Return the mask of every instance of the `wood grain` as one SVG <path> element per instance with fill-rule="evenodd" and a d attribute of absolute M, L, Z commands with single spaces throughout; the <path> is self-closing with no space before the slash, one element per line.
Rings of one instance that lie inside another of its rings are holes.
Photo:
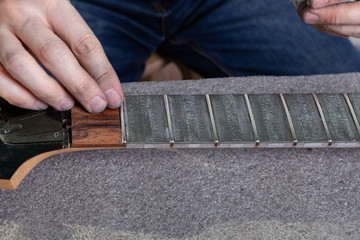
<path fill-rule="evenodd" d="M 118 108 L 113 110 L 107 109 L 100 114 L 91 114 L 87 112 L 82 108 L 76 105 L 71 111 L 72 127 L 72 148 L 93 148 L 116 147 L 122 147 L 121 131 L 120 112 Z"/>

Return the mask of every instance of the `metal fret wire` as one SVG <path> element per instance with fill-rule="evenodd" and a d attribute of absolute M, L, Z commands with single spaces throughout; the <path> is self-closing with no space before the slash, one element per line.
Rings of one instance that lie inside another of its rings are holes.
<path fill-rule="evenodd" d="M 255 139 L 255 144 L 258 145 L 260 144 L 260 141 L 256 125 L 253 113 L 251 106 L 250 100 L 248 94 L 244 94 L 245 99 L 247 107 L 251 122 L 252 126 Z"/>
<path fill-rule="evenodd" d="M 288 107 L 286 100 L 283 94 L 280 94 L 280 97 L 285 110 L 285 111 L 289 125 L 291 133 L 293 140 L 293 144 L 294 146 L 297 145 L 298 141 L 297 137 L 293 123 Z"/>
<path fill-rule="evenodd" d="M 219 140 L 217 130 L 215 121 L 213 112 L 211 100 L 209 94 L 207 94 L 205 95 L 209 111 L 210 119 L 213 130 L 214 138 L 214 144 L 216 147 L 219 143 Z"/>
<path fill-rule="evenodd" d="M 170 145 L 173 145 L 175 143 L 174 139 L 172 126 L 171 117 L 169 106 L 168 97 L 167 95 L 163 95 L 165 108 L 166 113 L 167 117 L 167 121 L 169 130 L 169 134 L 170 142 L 169 140 Z"/>
<path fill-rule="evenodd" d="M 325 130 L 326 136 L 327 134 L 328 144 L 330 145 L 332 144 L 332 140 L 328 125 L 327 124 L 322 108 L 317 96 L 317 94 L 313 93 L 313 97 L 315 101 L 317 107 L 323 124 L 323 126 Z"/>
<path fill-rule="evenodd" d="M 345 93 L 343 94 L 346 101 L 348 107 L 350 111 L 355 124 L 358 132 L 360 136 L 360 125 L 355 112 L 352 104 L 347 93 Z"/>
<path fill-rule="evenodd" d="M 125 109 L 124 109 L 126 104 L 125 103 L 125 98 L 124 96 L 124 100 L 121 106 L 120 115 L 121 122 L 122 138 L 122 144 L 125 145 L 126 145 L 127 141 L 126 140 L 126 129 L 124 113 Z"/>

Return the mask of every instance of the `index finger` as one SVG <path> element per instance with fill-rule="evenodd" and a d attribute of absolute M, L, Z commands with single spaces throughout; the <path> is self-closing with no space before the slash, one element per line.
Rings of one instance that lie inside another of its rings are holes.
<path fill-rule="evenodd" d="M 56 12 L 49 21 L 55 33 L 66 43 L 82 66 L 99 85 L 107 97 L 108 103 L 108 107 L 113 108 L 120 107 L 123 97 L 122 89 L 117 75 L 106 56 L 101 44 L 92 31 L 77 11 L 71 4 L 66 4 L 66 11 L 54 11 Z"/>

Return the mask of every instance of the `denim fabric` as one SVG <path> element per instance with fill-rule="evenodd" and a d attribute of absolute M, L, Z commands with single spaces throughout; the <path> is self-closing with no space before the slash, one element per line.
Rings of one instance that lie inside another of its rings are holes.
<path fill-rule="evenodd" d="M 139 80 L 143 71 L 145 62 L 152 52 L 156 51 L 163 55 L 179 61 L 206 77 L 244 76 L 253 75 L 303 75 L 354 72 L 360 72 L 360 54 L 347 39 L 336 38 L 320 32 L 303 23 L 297 15 L 296 10 L 290 0 L 153 0 L 72 0 L 73 4 L 87 22 L 102 43 L 106 53 L 122 82 Z"/>

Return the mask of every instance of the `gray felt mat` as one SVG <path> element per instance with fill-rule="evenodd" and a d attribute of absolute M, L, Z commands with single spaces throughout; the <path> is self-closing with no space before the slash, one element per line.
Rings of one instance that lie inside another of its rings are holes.
<path fill-rule="evenodd" d="M 46 159 L 30 172 L 16 191 L 0 190 L 0 239 L 360 239 L 360 195 L 359 191 L 360 169 L 360 149 L 135 149 L 99 150 L 61 154 Z M 224 93 L 263 93 L 360 92 L 360 73 L 338 75 L 303 77 L 253 77 L 174 82 L 124 84 L 124 90 L 127 94 Z"/>

